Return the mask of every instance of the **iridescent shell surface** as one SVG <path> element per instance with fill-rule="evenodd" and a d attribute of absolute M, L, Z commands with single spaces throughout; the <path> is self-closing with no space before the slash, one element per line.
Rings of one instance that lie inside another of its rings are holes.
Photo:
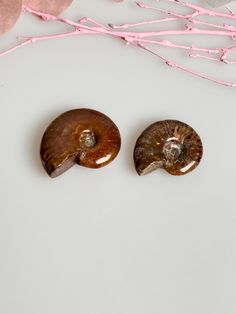
<path fill-rule="evenodd" d="M 57 118 L 49 125 L 44 134 L 42 139 L 40 152 L 42 164 L 49 176 L 54 177 L 58 176 L 75 164 L 90 168 L 99 168 L 104 166 L 111 162 L 116 157 L 120 150 L 121 140 L 119 130 L 112 120 L 102 113 L 89 109 L 76 109 L 65 112 Z"/>
<path fill-rule="evenodd" d="M 136 170 L 139 175 L 144 175 L 159 168 L 163 168 L 169 173 L 173 175 L 183 175 L 191 171 L 197 167 L 202 157 L 203 149 L 201 139 L 194 129 L 185 123 L 175 120 L 162 120 L 154 123 L 144 130 L 137 141 L 134 150 L 134 161 Z"/>

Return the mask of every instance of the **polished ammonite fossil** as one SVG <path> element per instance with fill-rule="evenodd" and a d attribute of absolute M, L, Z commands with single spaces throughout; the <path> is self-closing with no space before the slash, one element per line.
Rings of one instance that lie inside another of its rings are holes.
<path fill-rule="evenodd" d="M 43 136 L 41 144 L 40 152 L 42 163 L 47 173 L 52 177 L 56 177 L 64 172 L 75 164 L 91 168 L 99 168 L 108 164 L 116 157 L 120 149 L 121 141 L 119 130 L 112 120 L 102 113 L 91 109 L 74 109 L 64 113 L 55 119 L 47 128 Z"/>
<path fill-rule="evenodd" d="M 203 149 L 201 139 L 194 129 L 185 123 L 175 120 L 162 120 L 154 123 L 144 130 L 137 141 L 134 150 L 134 161 L 136 170 L 139 175 L 144 175 L 159 168 L 162 168 L 172 175 L 183 175 L 193 170 L 199 163 L 202 157 Z"/>

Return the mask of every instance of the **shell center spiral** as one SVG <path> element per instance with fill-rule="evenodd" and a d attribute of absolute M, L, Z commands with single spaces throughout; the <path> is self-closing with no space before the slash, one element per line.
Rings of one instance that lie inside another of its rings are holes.
<path fill-rule="evenodd" d="M 92 131 L 88 130 L 84 130 L 81 134 L 79 139 L 81 144 L 87 148 L 93 148 L 96 144 L 96 139 L 95 135 Z"/>
<path fill-rule="evenodd" d="M 180 155 L 183 149 L 183 144 L 175 140 L 170 140 L 165 143 L 163 147 L 163 152 L 167 160 L 176 160 Z"/>

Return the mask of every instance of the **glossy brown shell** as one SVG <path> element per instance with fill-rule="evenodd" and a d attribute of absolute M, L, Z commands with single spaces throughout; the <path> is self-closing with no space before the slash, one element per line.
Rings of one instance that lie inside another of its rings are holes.
<path fill-rule="evenodd" d="M 22 0 L 0 0 L 0 35 L 4 34 L 6 32 L 12 28 L 18 19 L 21 12 L 22 6 Z"/>
<path fill-rule="evenodd" d="M 76 163 L 82 166 L 90 168 L 99 168 L 104 166 L 111 162 L 117 155 L 120 149 L 121 141 L 119 130 L 112 120 L 102 113 L 89 109 L 76 109 L 65 112 L 58 117 L 49 125 L 44 134 L 42 139 L 40 152 L 42 163 L 47 173 L 52 177 L 56 177 L 64 172 Z M 94 136 L 89 138 L 87 142 L 87 136 L 91 134 Z"/>
<path fill-rule="evenodd" d="M 137 140 L 134 151 L 134 161 L 136 170 L 139 175 L 144 175 L 158 168 L 162 168 L 172 175 L 183 175 L 195 169 L 201 160 L 203 149 L 201 139 L 194 129 L 185 123 L 175 120 L 162 120 L 164 121 L 155 122 L 146 129 L 143 132 Z"/>
<path fill-rule="evenodd" d="M 71 4 L 73 0 L 23 0 L 23 3 L 27 6 L 36 11 L 38 11 L 56 16 L 63 12 Z"/>

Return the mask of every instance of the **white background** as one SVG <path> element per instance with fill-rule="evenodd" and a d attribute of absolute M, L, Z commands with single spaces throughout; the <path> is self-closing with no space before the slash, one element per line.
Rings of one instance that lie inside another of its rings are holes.
<path fill-rule="evenodd" d="M 236 105 L 235 100 L 236 90 L 224 87 L 191 76 L 166 66 L 160 60 L 136 47 L 125 46 L 120 40 L 99 36 L 84 36 L 37 43 L 0 58 L 0 124 L 1 140 L 0 187 L 0 314 L 174 314 L 236 314 L 236 217 L 235 182 L 236 164 L 235 125 Z M 40 163 L 39 148 L 41 138 L 46 127 L 58 115 L 67 110 L 81 107 L 89 107 L 103 112 L 112 118 L 119 128 L 122 136 L 122 149 L 114 162 L 98 171 L 75 166 L 57 179 L 49 179 Z M 161 170 L 140 178 L 135 171 L 132 158 L 134 144 L 141 131 L 151 123 L 166 118 L 179 119 L 191 125 L 201 136 L 204 146 L 204 157 L 198 168 L 186 176 L 173 177 Z M 108 0 L 76 0 L 64 15 L 76 19 L 85 16 L 93 17 L 102 23 L 135 21 L 156 16 L 151 12 L 143 12 L 131 3 L 115 4 Z M 59 29 L 54 23 L 46 24 L 23 13 L 15 28 L 1 39 L 1 48 L 9 47 L 18 34 L 40 34 Z M 232 80 L 235 76 L 235 68 L 218 65 L 212 73 L 222 78 L 226 73 Z M 198 70 L 212 69 L 208 62 L 195 60 Z M 178 57 L 185 63 L 187 53 L 181 52 Z"/>

